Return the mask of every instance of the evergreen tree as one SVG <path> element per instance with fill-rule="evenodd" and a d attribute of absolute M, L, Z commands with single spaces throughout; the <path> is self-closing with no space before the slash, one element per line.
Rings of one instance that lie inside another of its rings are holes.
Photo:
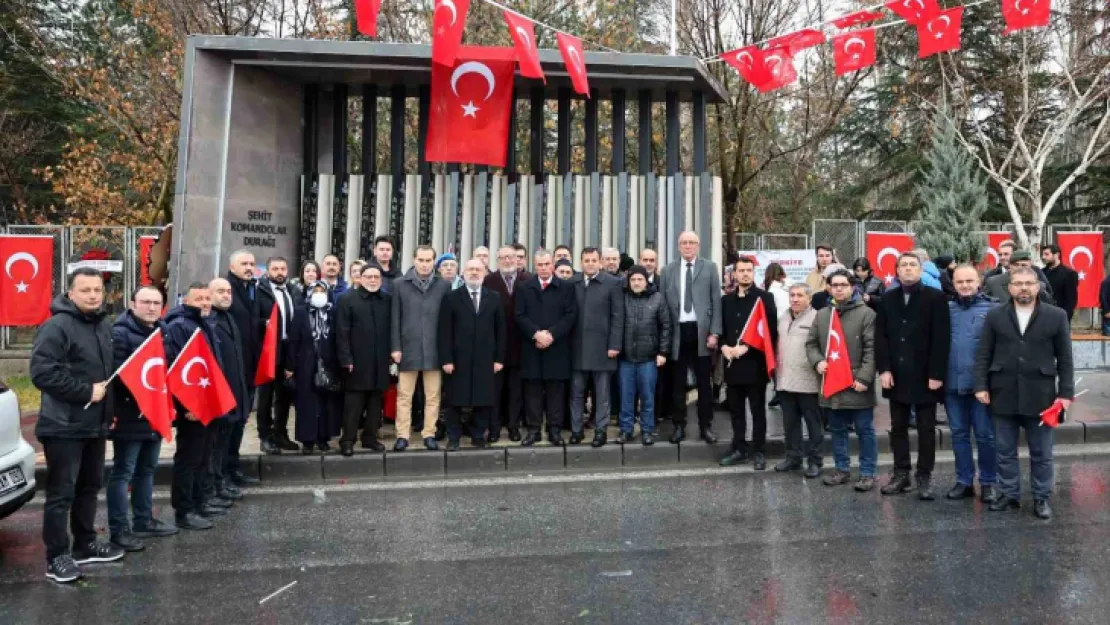
<path fill-rule="evenodd" d="M 972 157 L 958 141 L 954 122 L 942 108 L 934 117 L 932 125 L 932 146 L 925 155 L 927 166 L 921 170 L 921 181 L 915 188 L 917 197 L 923 207 L 919 215 L 917 231 L 915 235 L 918 245 L 924 248 L 933 256 L 950 253 L 959 262 L 971 262 L 979 260 L 983 247 L 983 236 L 979 231 L 980 218 L 987 207 L 987 190 L 985 181 Z"/>

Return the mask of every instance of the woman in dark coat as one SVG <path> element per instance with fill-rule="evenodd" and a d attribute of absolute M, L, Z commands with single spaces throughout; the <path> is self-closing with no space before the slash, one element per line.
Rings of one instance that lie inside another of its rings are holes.
<path fill-rule="evenodd" d="M 296 415 L 295 438 L 303 444 L 303 454 L 312 454 L 315 448 L 323 452 L 330 451 L 329 440 L 340 433 L 342 402 L 342 394 L 338 387 L 339 371 L 336 346 L 335 315 L 329 302 L 327 285 L 320 280 L 312 285 L 306 304 L 298 304 L 289 334 L 289 347 L 286 351 L 285 370 L 292 375 L 295 386 L 295 403 Z M 336 385 L 333 389 L 319 388 L 316 383 L 317 371 L 321 365 Z"/>

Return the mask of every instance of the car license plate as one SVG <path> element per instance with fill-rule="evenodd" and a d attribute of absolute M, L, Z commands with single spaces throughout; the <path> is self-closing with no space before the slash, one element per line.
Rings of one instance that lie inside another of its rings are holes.
<path fill-rule="evenodd" d="M 0 495 L 4 495 L 10 492 L 18 489 L 26 485 L 26 480 L 20 467 L 16 467 L 0 474 Z"/>

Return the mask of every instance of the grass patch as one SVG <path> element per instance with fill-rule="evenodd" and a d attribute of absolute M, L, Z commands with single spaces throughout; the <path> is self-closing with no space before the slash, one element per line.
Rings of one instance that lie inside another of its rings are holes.
<path fill-rule="evenodd" d="M 40 408 L 41 396 L 41 392 L 33 386 L 29 376 L 14 376 L 5 379 L 7 386 L 16 393 L 18 399 L 20 410 L 22 414 L 33 414 L 38 412 Z"/>

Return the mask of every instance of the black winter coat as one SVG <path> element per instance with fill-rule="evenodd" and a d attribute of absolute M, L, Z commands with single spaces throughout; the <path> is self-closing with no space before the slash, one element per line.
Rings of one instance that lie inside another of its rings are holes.
<path fill-rule="evenodd" d="M 283 370 L 292 372 L 295 389 L 295 404 L 296 416 L 295 439 L 304 442 L 316 442 L 319 435 L 318 423 L 320 419 L 329 420 L 324 430 L 330 437 L 338 435 L 340 428 L 339 415 L 329 411 L 325 394 L 329 392 L 315 387 L 315 376 L 320 362 L 335 380 L 341 379 L 337 350 L 337 308 L 329 304 L 326 312 L 328 329 L 327 338 L 313 339 L 312 318 L 320 312 L 302 305 L 296 308 L 289 332 L 289 338 Z"/>
<path fill-rule="evenodd" d="M 113 382 L 114 396 L 114 417 L 108 437 L 114 440 L 128 440 L 151 441 L 160 439 L 160 435 L 151 428 L 148 421 L 143 417 L 133 395 L 124 383 L 118 378 Z M 113 368 L 118 369 L 142 344 L 158 328 L 163 328 L 163 323 L 158 319 L 153 326 L 148 327 L 137 318 L 131 311 L 127 309 L 117 318 L 111 330 L 113 357 Z"/>
<path fill-rule="evenodd" d="M 945 388 L 929 391 L 928 380 L 946 380 L 949 353 L 951 324 L 946 295 L 941 291 L 922 285 L 911 294 L 907 305 L 902 286 L 895 287 L 884 294 L 877 310 L 875 333 L 876 370 L 879 374 L 890 371 L 893 375 L 893 388 L 883 390 L 883 397 L 906 404 L 923 404 L 944 402 Z"/>
<path fill-rule="evenodd" d="M 33 341 L 30 363 L 31 382 L 42 392 L 41 406 L 36 426 L 36 436 L 41 440 L 49 438 L 79 439 L 104 437 L 108 434 L 109 421 L 114 412 L 111 384 L 103 401 L 84 407 L 92 399 L 92 384 L 109 379 L 114 369 L 110 327 L 103 312 L 83 314 L 65 294 L 55 296 L 50 306 L 52 316 L 38 330 Z"/>
<path fill-rule="evenodd" d="M 224 311 L 213 308 L 211 314 L 211 322 L 220 344 L 220 354 L 223 365 L 222 370 L 236 400 L 236 407 L 227 416 L 232 422 L 247 418 L 251 407 L 250 384 L 247 379 L 248 373 L 246 369 L 241 337 L 238 327 L 228 311 Z M 253 371 L 249 373 L 251 383 L 254 377 Z"/>
<path fill-rule="evenodd" d="M 623 302 L 624 317 L 623 340 L 620 359 L 632 363 L 641 363 L 653 360 L 659 355 L 670 356 L 672 324 L 669 310 L 661 293 L 650 286 L 642 294 L 636 294 L 629 290 L 625 290 Z"/>
<path fill-rule="evenodd" d="M 513 293 L 510 293 L 504 279 L 499 272 L 491 272 L 484 280 L 482 287 L 495 291 L 500 297 L 503 314 L 506 324 L 506 359 L 504 363 L 506 367 L 515 368 L 520 366 L 522 340 L 518 326 L 515 320 L 515 292 L 518 287 L 532 279 L 532 275 L 526 271 L 518 270 L 513 282 Z"/>
<path fill-rule="evenodd" d="M 1069 320 L 1073 318 L 1075 310 L 1078 304 L 1079 273 L 1061 263 L 1052 268 L 1044 268 L 1044 274 L 1053 293 L 1055 305 L 1064 310 Z"/>
<path fill-rule="evenodd" d="M 554 277 L 546 289 L 542 289 L 539 277 L 534 277 L 528 281 L 514 288 L 516 301 L 515 306 L 516 322 L 520 331 L 521 351 L 521 378 L 525 380 L 548 381 L 565 381 L 571 378 L 571 336 L 578 312 L 573 285 Z M 554 340 L 550 346 L 542 350 L 537 347 L 533 339 L 534 335 L 541 330 L 549 330 Z"/>
<path fill-rule="evenodd" d="M 774 348 L 777 352 L 778 332 L 778 312 L 775 305 L 773 295 L 757 287 L 751 287 L 743 298 L 734 293 L 721 296 L 723 332 L 720 344 L 734 347 L 740 344 L 740 337 L 757 301 L 762 300 L 766 315 L 769 332 Z M 727 384 L 764 385 L 769 381 L 765 353 L 749 346 L 748 352 L 727 364 L 724 369 L 724 379 Z"/>
<path fill-rule="evenodd" d="M 448 293 L 441 302 L 437 351 L 443 364 L 454 364 L 453 374 L 444 376 L 444 395 L 453 406 L 493 406 L 496 400 L 494 363 L 505 363 L 507 325 L 499 295 L 490 289 L 482 288 L 480 293 L 479 308 L 476 315 L 468 286 L 464 286 Z"/>
<path fill-rule="evenodd" d="M 266 323 L 269 313 L 268 309 L 266 319 L 262 319 L 257 292 L 257 285 L 252 281 L 245 281 L 228 272 L 227 279 L 232 287 L 232 301 L 229 313 L 236 323 L 241 337 L 244 363 L 248 387 L 253 389 Z"/>
<path fill-rule="evenodd" d="M 372 293 L 360 287 L 349 291 L 339 298 L 335 329 L 338 363 L 341 369 L 345 391 L 384 391 L 388 389 L 390 380 L 391 296 L 383 291 Z M 353 370 L 348 372 L 346 366 L 354 365 Z"/>
<path fill-rule="evenodd" d="M 1058 398 L 1074 399 L 1074 371 L 1069 323 L 1062 309 L 1038 302 L 1030 319 L 1024 335 L 1021 334 L 1013 303 L 996 307 L 988 313 L 980 338 L 975 367 L 975 392 L 990 391 L 990 411 L 996 415 L 1014 415 L 1035 416 L 1050 406 Z"/>

